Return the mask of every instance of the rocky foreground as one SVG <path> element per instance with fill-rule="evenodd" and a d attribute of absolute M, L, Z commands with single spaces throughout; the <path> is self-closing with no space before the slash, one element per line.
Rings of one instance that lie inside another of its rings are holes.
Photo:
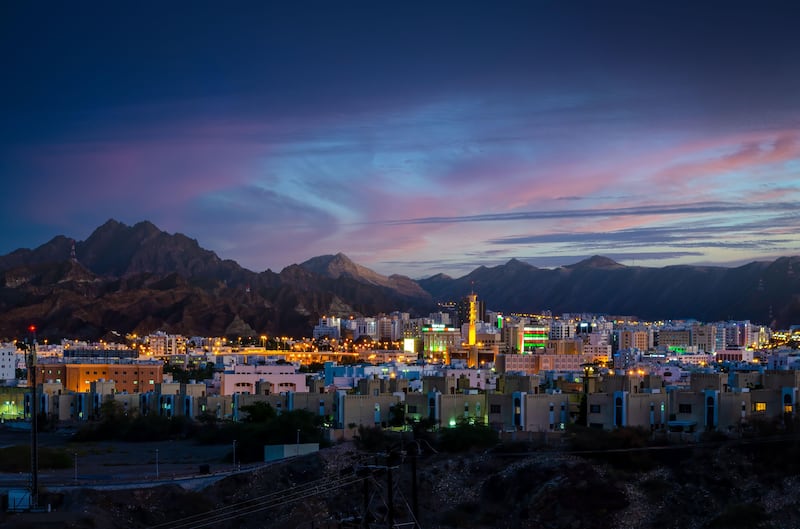
<path fill-rule="evenodd" d="M 629 528 L 800 528 L 800 506 L 796 493 L 800 484 L 798 441 L 784 439 L 585 454 L 533 450 L 521 445 L 463 455 L 424 453 L 417 461 L 417 509 L 420 526 L 426 528 L 518 529 L 529 528 Z M 2 527 L 139 528 L 173 528 L 186 527 L 303 529 L 312 528 L 362 527 L 361 517 L 366 505 L 369 527 L 386 527 L 390 517 L 396 523 L 411 522 L 414 500 L 412 459 L 408 455 L 389 462 L 394 486 L 391 498 L 387 493 L 387 461 L 385 456 L 366 453 L 345 444 L 308 456 L 224 479 L 199 491 L 187 491 L 174 484 L 130 491 L 85 490 L 46 495 L 55 512 L 35 515 L 1 515 Z"/>

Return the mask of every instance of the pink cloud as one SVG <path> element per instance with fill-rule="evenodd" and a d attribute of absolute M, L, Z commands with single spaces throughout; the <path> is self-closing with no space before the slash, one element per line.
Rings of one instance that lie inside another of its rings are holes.
<path fill-rule="evenodd" d="M 696 145 L 694 149 L 687 148 L 684 154 L 691 154 L 705 159 L 674 164 L 654 173 L 655 183 L 662 184 L 682 185 L 708 176 L 719 175 L 735 171 L 754 170 L 770 165 L 783 163 L 800 157 L 800 137 L 795 133 L 774 133 L 755 137 L 722 139 L 715 145 Z M 716 151 L 732 149 L 732 153 L 719 155 Z"/>

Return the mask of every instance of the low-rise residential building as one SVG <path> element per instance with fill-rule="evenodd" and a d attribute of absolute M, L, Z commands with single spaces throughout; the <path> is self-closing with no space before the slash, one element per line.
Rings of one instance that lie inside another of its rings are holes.
<path fill-rule="evenodd" d="M 289 391 L 297 393 L 307 392 L 306 374 L 297 372 L 297 368 L 291 364 L 252 365 L 242 364 L 237 364 L 226 370 L 221 375 L 221 386 L 220 393 L 224 395 L 243 394 L 256 394 L 256 383 L 267 381 L 272 384 L 272 391 L 278 393 L 284 393 Z"/>

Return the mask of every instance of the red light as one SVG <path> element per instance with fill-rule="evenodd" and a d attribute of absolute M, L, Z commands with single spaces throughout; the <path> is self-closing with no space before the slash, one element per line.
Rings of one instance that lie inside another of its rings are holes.
<path fill-rule="evenodd" d="M 36 330 L 36 326 L 34 325 L 30 325 L 28 329 L 31 332 L 35 332 Z"/>

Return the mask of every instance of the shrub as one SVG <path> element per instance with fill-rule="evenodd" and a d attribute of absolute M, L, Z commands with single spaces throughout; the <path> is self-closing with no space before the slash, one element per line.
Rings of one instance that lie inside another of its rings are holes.
<path fill-rule="evenodd" d="M 440 448 L 445 451 L 454 452 L 464 451 L 476 448 L 487 448 L 495 446 L 498 442 L 499 438 L 497 431 L 488 426 L 476 424 L 470 424 L 466 422 L 462 422 L 451 428 L 445 428 L 440 430 L 439 443 Z"/>

